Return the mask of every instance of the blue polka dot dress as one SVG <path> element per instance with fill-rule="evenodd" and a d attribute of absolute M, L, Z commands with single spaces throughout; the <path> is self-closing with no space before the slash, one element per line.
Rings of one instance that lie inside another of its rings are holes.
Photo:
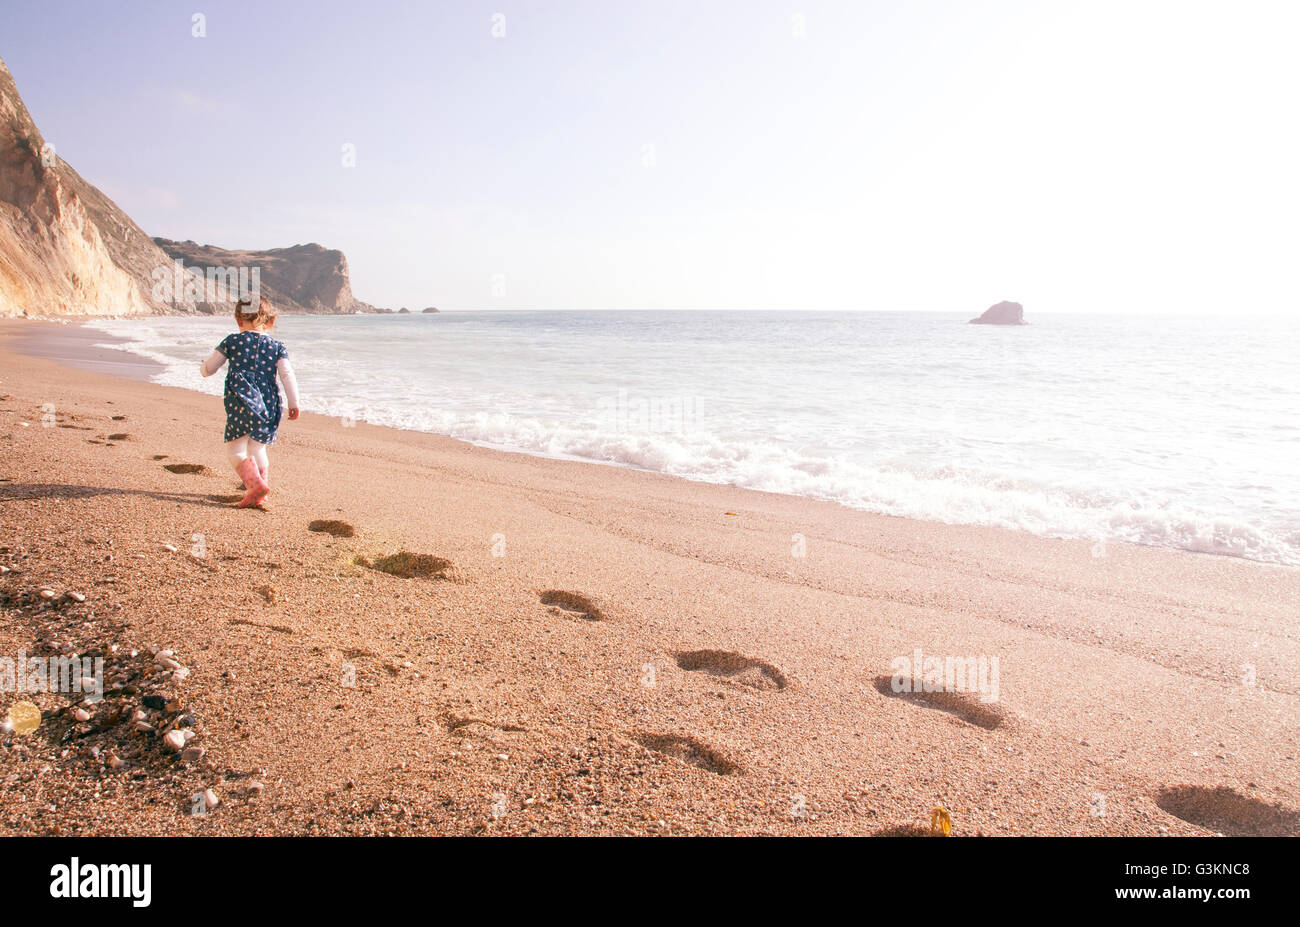
<path fill-rule="evenodd" d="M 262 444 L 274 444 L 282 413 L 281 397 L 276 378 L 278 361 L 289 356 L 283 343 L 260 332 L 250 330 L 229 335 L 221 341 L 217 348 L 229 363 L 225 384 L 224 405 L 228 417 L 223 438 L 227 442 L 246 436 Z"/>

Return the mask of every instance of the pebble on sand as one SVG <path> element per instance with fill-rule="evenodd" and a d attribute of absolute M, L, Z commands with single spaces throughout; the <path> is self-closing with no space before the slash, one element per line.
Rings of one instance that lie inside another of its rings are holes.
<path fill-rule="evenodd" d="M 219 805 L 220 800 L 216 792 L 210 788 L 206 788 L 203 793 L 204 804 L 208 811 L 215 809 Z"/>
<path fill-rule="evenodd" d="M 184 749 L 186 743 L 186 739 L 183 733 L 178 730 L 171 730 L 163 738 L 163 742 L 165 747 L 174 752 L 179 752 Z"/>

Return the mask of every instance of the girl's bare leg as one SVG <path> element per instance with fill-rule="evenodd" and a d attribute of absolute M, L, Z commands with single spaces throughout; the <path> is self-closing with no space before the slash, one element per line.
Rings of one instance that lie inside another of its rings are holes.
<path fill-rule="evenodd" d="M 244 436 L 226 443 L 226 449 L 229 461 L 234 469 L 238 472 L 241 462 L 249 456 L 249 444 L 250 440 L 248 436 Z"/>
<path fill-rule="evenodd" d="M 249 439 L 249 454 L 256 463 L 260 474 L 264 482 L 269 485 L 269 459 L 266 445 L 256 441 Z"/>

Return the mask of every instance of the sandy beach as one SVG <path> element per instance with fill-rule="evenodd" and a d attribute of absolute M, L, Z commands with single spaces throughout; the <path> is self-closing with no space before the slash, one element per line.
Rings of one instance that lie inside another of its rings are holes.
<path fill-rule="evenodd" d="M 80 722 L 71 695 L 36 695 L 44 716 L 36 733 L 0 738 L 0 834 L 881 834 L 928 830 L 936 804 L 950 811 L 953 835 L 1300 834 L 1300 774 L 1295 733 L 1300 706 L 1300 572 L 1290 568 L 1164 549 L 1065 540 L 872 515 L 840 506 L 625 469 L 499 452 L 444 438 L 308 414 L 283 426 L 273 452 L 269 510 L 234 510 L 237 480 L 223 456 L 220 400 L 141 381 L 144 369 L 76 326 L 13 320 L 0 324 L 0 565 L 0 654 L 104 654 L 107 691 Z M 888 679 L 897 660 L 916 655 L 997 660 L 997 695 L 894 693 Z M 427 556 L 428 576 L 402 577 L 375 568 L 400 551 Z M 192 729 L 203 756 L 182 761 L 161 736 L 171 727 Z M 165 648 L 189 673 L 168 675 L 152 654 Z M 207 788 L 221 803 L 194 815 L 192 797 Z M 0 715 L 18 697 L 0 691 Z"/>

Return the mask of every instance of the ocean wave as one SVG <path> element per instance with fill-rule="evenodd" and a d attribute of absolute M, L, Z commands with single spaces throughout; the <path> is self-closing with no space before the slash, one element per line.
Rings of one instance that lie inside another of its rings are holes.
<path fill-rule="evenodd" d="M 1240 521 L 1119 496 L 1112 487 L 1054 486 L 1003 473 L 987 473 L 951 466 L 912 470 L 856 464 L 828 457 L 809 457 L 775 444 L 751 443 L 741 446 L 706 433 L 682 435 L 614 432 L 489 412 L 467 415 L 450 411 L 378 408 L 341 400 L 325 400 L 318 411 L 395 428 L 443 434 L 475 444 L 559 458 L 595 461 L 653 471 L 695 480 L 829 501 L 874 513 L 954 524 L 995 526 L 1056 538 L 1121 541 L 1300 566 L 1300 547 Z"/>
<path fill-rule="evenodd" d="M 1181 549 L 1287 565 L 1300 565 L 1300 532 L 1284 532 L 1280 538 L 1242 518 L 1171 502 L 1182 497 L 1090 476 L 1085 466 L 1066 479 L 1058 468 L 1050 478 L 988 465 L 910 460 L 904 455 L 878 460 L 856 460 L 829 438 L 816 453 L 804 452 L 769 433 L 765 439 L 740 439 L 703 428 L 656 431 L 621 427 L 617 421 L 595 421 L 541 396 L 541 385 L 530 392 L 532 413 L 465 409 L 478 403 L 504 408 L 465 384 L 440 384 L 446 390 L 454 389 L 460 408 L 450 407 L 449 394 L 419 396 L 419 386 L 395 387 L 403 374 L 390 370 L 377 379 L 361 368 L 349 368 L 346 374 L 326 379 L 350 395 L 331 395 L 320 389 L 304 389 L 306 410 L 401 429 L 441 434 L 489 447 L 649 470 L 694 480 L 824 500 L 875 513 L 954 524 L 996 526 L 1048 537 L 1119 541 Z M 132 340 L 126 347 L 163 365 L 156 382 L 219 395 L 222 377 L 203 379 L 196 368 L 229 325 L 215 320 L 180 330 L 173 325 L 97 322 L 95 327 Z M 359 399 L 372 379 L 374 395 L 401 396 L 401 401 Z"/>

